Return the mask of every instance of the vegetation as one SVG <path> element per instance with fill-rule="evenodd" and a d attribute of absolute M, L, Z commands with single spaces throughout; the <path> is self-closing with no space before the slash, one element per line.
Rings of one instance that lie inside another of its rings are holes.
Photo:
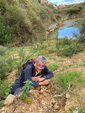
<path fill-rule="evenodd" d="M 25 99 L 23 100 L 28 101 L 29 100 L 27 96 L 27 95 L 31 89 L 32 87 L 32 82 L 28 80 L 24 82 L 26 84 L 22 87 L 22 91 L 23 89 L 21 96 L 20 94 L 20 98 Z"/>
<path fill-rule="evenodd" d="M 57 70 L 59 66 L 57 64 L 53 63 L 50 63 L 52 64 L 48 64 L 50 65 L 48 66 L 51 71 L 53 71 Z"/>
<path fill-rule="evenodd" d="M 57 53 L 59 56 L 63 56 L 72 57 L 74 53 L 75 54 L 76 54 L 83 51 L 84 47 L 82 47 L 82 45 L 78 42 L 77 44 L 77 40 L 73 41 L 74 40 L 69 40 L 68 38 L 65 38 L 57 40 L 56 46 L 57 48 Z M 64 48 L 63 49 L 63 47 L 64 47 Z"/>
<path fill-rule="evenodd" d="M 75 54 L 76 54 L 83 51 L 84 49 L 85 51 L 85 45 L 84 47 L 85 43 L 85 32 L 84 34 L 85 30 L 85 18 L 82 22 L 82 24 L 80 30 L 80 36 L 77 36 L 77 34 L 73 34 L 75 35 L 73 36 L 77 38 L 72 40 L 73 39 L 69 39 L 66 37 L 62 39 L 57 39 L 56 46 L 57 50 L 57 54 L 60 56 L 72 57 L 74 53 Z"/>
<path fill-rule="evenodd" d="M 16 46 L 18 42 L 18 45 L 22 44 L 28 41 L 28 40 L 32 42 L 36 40 L 40 39 L 43 37 L 40 35 L 44 35 L 45 36 L 49 25 L 52 23 L 57 22 L 59 24 L 62 19 L 68 15 L 69 15 L 70 18 L 73 15 L 79 15 L 84 13 L 84 3 L 83 3 L 76 5 L 66 6 L 66 7 L 62 9 L 58 8 L 57 10 L 51 5 L 49 5 L 45 3 L 41 3 L 41 0 L 22 0 L 24 1 L 17 0 L 19 1 L 11 0 L 13 1 L 0 0 L 0 38 L 0 44 L 5 45 L 6 43 L 10 43 L 10 42 L 14 43 L 14 41 Z"/>
<path fill-rule="evenodd" d="M 82 16 L 84 14 L 85 8 L 84 9 L 85 2 L 83 3 L 78 4 L 68 5 L 64 8 L 63 9 L 59 8 L 58 13 L 59 13 L 63 16 L 68 15 L 68 17 L 69 19 L 74 18 L 76 17 L 74 16 L 78 17 Z"/>
<path fill-rule="evenodd" d="M 17 0 L 19 1 L 11 0 L 13 1 L 0 0 L 0 18 L 2 18 L 3 20 L 0 19 L 0 22 L 2 26 L 4 28 L 5 26 L 5 30 L 3 31 L 3 28 L 2 30 L 2 31 L 0 29 L 0 33 L 1 31 L 2 32 L 1 36 L 2 36 L 2 41 L 1 39 L 0 44 L 4 44 L 8 43 L 8 39 L 10 43 L 10 38 L 15 39 L 14 40 L 15 42 L 19 41 L 19 43 L 23 43 L 29 40 L 31 41 L 36 40 L 40 37 L 40 34 L 44 34 L 44 36 L 46 32 L 45 27 L 49 25 L 50 22 L 53 22 L 54 18 L 55 20 L 55 15 L 51 9 L 44 4 L 43 5 L 39 4 L 36 0 L 25 0 L 21 1 Z M 12 34 L 9 32 L 11 28 L 12 32 Z M 6 35 L 3 36 L 4 32 L 5 32 Z M 49 15 L 50 12 L 50 17 Z M 1 22 L 3 21 L 3 23 Z"/>
<path fill-rule="evenodd" d="M 74 40 L 69 40 L 68 38 L 53 40 L 49 40 L 45 41 L 45 37 L 46 31 L 49 25 L 50 24 L 57 21 L 59 23 L 62 19 L 64 16 L 69 14 L 69 19 L 73 16 L 81 14 L 82 15 L 84 11 L 84 3 L 76 5 L 66 6 L 65 8 L 56 10 L 53 6 L 42 3 L 41 5 L 41 0 L 21 0 L 23 1 L 17 0 L 18 1 L 12 0 L 13 1 L 9 0 L 8 1 L 4 0 L 0 0 L 0 44 L 6 46 L 8 47 L 6 47 L 0 46 L 0 106 L 2 106 L 7 95 L 9 94 L 11 85 L 9 82 L 9 80 L 5 81 L 7 79 L 7 75 L 14 70 L 17 69 L 17 73 L 14 75 L 18 76 L 22 70 L 22 64 L 24 64 L 28 59 L 35 58 L 40 55 L 44 55 L 50 60 L 54 60 L 54 64 L 53 62 L 48 63 L 50 62 L 48 60 L 47 65 L 49 68 L 51 70 L 56 73 L 55 75 L 55 80 L 52 82 L 57 84 L 54 86 L 57 87 L 57 93 L 60 94 L 68 90 L 69 85 L 71 90 L 72 89 L 78 87 L 76 86 L 80 86 L 80 87 L 85 85 L 85 80 L 82 73 L 80 72 L 75 71 L 71 72 L 66 72 L 65 74 L 66 67 L 61 68 L 57 73 L 56 72 L 64 62 L 64 57 L 72 57 L 74 53 L 75 54 L 82 52 L 85 50 L 85 20 L 82 21 L 82 26 L 80 29 L 80 37 L 78 37 Z M 23 91 L 21 97 L 25 98 L 27 94 L 30 91 L 31 87 L 31 83 L 30 81 L 26 81 L 24 88 L 23 86 Z M 83 59 L 83 63 L 79 65 L 73 66 L 73 68 L 82 67 L 80 66 L 85 66 L 85 62 Z M 11 46 L 11 43 L 15 43 L 18 47 L 15 47 Z M 20 45 L 21 43 L 25 43 L 23 47 L 19 47 L 19 43 Z M 60 59 L 57 59 L 56 56 L 58 57 L 59 55 Z M 68 67 L 72 67 L 72 65 L 68 65 Z M 81 109 L 82 113 L 85 110 Z M 31 41 L 32 43 L 29 42 Z"/>
<path fill-rule="evenodd" d="M 10 91 L 11 85 L 13 84 L 8 83 L 4 83 L 1 79 L 0 81 L 0 100 L 4 100 L 8 95 Z"/>
<path fill-rule="evenodd" d="M 81 73 L 74 71 L 73 72 L 67 73 L 61 75 L 57 75 L 57 73 L 55 77 L 55 82 L 58 86 L 57 93 L 60 94 L 65 91 L 68 90 L 69 87 L 69 90 L 75 88 L 73 87 L 78 87 L 78 85 L 81 85 L 84 87 L 85 83 L 85 81 L 84 77 L 80 76 L 83 74 L 80 72 Z M 80 87 L 81 87 L 82 86 L 80 86 Z"/>
<path fill-rule="evenodd" d="M 11 36 L 11 30 L 9 26 L 6 26 L 6 25 L 2 17 L 0 15 L 0 44 L 5 45 L 7 43 L 11 42 L 12 41 Z"/>

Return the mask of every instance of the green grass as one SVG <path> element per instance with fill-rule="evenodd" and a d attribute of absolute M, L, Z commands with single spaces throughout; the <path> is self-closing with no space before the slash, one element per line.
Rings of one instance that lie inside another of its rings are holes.
<path fill-rule="evenodd" d="M 4 100 L 1 100 L 0 103 L 0 110 L 4 105 Z"/>
<path fill-rule="evenodd" d="M 59 61 L 58 59 L 58 62 L 63 62 L 64 60 L 62 57 Z"/>
<path fill-rule="evenodd" d="M 56 44 L 57 52 L 58 56 L 62 56 L 71 57 L 74 55 L 72 54 L 76 54 L 83 51 L 84 49 L 85 51 L 84 43 L 83 45 L 78 41 L 81 39 L 77 39 L 73 41 L 74 40 L 70 40 L 66 38 L 62 39 L 57 40 Z"/>
<path fill-rule="evenodd" d="M 10 54 L 9 48 L 4 48 L 0 49 L 0 54 L 1 52 L 0 57 L 0 79 L 5 79 L 3 78 L 7 76 L 6 75 L 14 69 L 17 62 L 17 60 L 18 59 L 14 58 L 14 56 Z"/>
<path fill-rule="evenodd" d="M 1 79 L 0 81 L 0 100 L 2 100 L 6 98 L 10 91 L 10 89 L 12 84 L 10 83 L 4 83 Z"/>
<path fill-rule="evenodd" d="M 83 61 L 83 66 L 85 66 L 85 61 Z"/>
<path fill-rule="evenodd" d="M 72 89 L 78 86 L 79 85 L 83 87 L 84 87 L 85 83 L 85 79 L 83 76 L 82 78 L 82 73 L 80 72 L 74 71 L 72 72 L 59 75 L 56 74 L 55 76 L 55 80 L 54 81 L 57 86 L 58 86 L 58 90 L 57 88 L 59 94 L 67 90 L 69 86 L 70 83 L 70 89 Z"/>
<path fill-rule="evenodd" d="M 57 63 L 53 63 L 49 64 L 48 68 L 52 71 L 54 71 L 58 69 L 59 67 Z"/>

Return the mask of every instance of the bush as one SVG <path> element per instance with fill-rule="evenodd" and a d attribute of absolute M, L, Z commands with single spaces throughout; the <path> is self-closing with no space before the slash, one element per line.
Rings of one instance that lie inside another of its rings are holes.
<path fill-rule="evenodd" d="M 2 47 L 4 48 L 0 49 L 0 54 L 1 52 L 0 57 L 0 79 L 4 79 L 9 72 L 10 72 L 15 68 L 16 60 L 16 59 L 12 57 L 14 56 L 12 56 L 7 52 L 9 51 L 8 48 L 6 48 Z"/>
<path fill-rule="evenodd" d="M 80 29 L 80 33 L 81 35 L 79 39 L 79 42 L 85 44 L 85 18 L 82 23 L 82 27 Z"/>
<path fill-rule="evenodd" d="M 59 50 L 57 54 L 61 56 L 72 57 L 74 53 L 75 54 L 76 54 L 83 51 L 82 50 L 82 49 L 80 44 L 74 45 L 76 44 L 72 44 L 68 46 L 67 46 L 64 48 L 60 50 Z"/>
<path fill-rule="evenodd" d="M 4 45 L 12 41 L 11 36 L 11 31 L 10 33 L 11 30 L 9 26 L 6 26 L 6 25 L 2 17 L 0 15 L 0 44 Z"/>
<path fill-rule="evenodd" d="M 0 80 L 0 100 L 4 100 L 7 96 L 9 94 L 10 90 L 12 84 L 2 82 L 2 80 Z"/>
<path fill-rule="evenodd" d="M 41 19 L 45 19 L 46 17 L 46 13 L 45 9 L 41 9 L 40 11 L 40 15 Z"/>
<path fill-rule="evenodd" d="M 58 39 L 56 43 L 57 53 L 60 57 L 61 56 L 72 57 L 74 53 L 75 54 L 76 54 L 83 51 L 84 49 L 84 45 L 82 46 L 81 42 L 80 44 L 80 39 L 72 40 L 65 38 L 63 39 Z M 84 39 L 84 38 L 83 37 L 83 39 Z M 84 43 L 84 42 L 83 41 L 83 43 Z"/>
<path fill-rule="evenodd" d="M 4 100 L 1 100 L 0 103 L 0 110 L 4 105 Z"/>

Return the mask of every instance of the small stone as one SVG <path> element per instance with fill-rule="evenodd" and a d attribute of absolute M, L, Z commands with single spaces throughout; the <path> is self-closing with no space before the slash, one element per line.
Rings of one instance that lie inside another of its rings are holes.
<path fill-rule="evenodd" d="M 73 113 L 78 113 L 78 111 L 76 110 L 74 110 Z"/>
<path fill-rule="evenodd" d="M 45 101 L 43 100 L 42 99 L 42 104 L 45 105 Z"/>
<path fill-rule="evenodd" d="M 45 91 L 44 94 L 44 96 L 47 96 L 48 95 Z"/>
<path fill-rule="evenodd" d="M 54 105 L 54 109 L 57 110 L 59 107 L 57 103 Z"/>
<path fill-rule="evenodd" d="M 33 109 L 29 108 L 30 111 Z"/>
<path fill-rule="evenodd" d="M 9 94 L 5 100 L 5 103 L 3 103 L 9 105 L 10 104 L 14 101 L 15 97 L 14 95 L 10 94 Z"/>
<path fill-rule="evenodd" d="M 66 94 L 66 95 L 67 100 L 70 96 L 69 94 Z"/>
<path fill-rule="evenodd" d="M 44 91 L 42 88 L 41 92 L 43 93 Z"/>
<path fill-rule="evenodd" d="M 25 107 L 22 108 L 25 109 Z"/>
<path fill-rule="evenodd" d="M 43 113 L 43 109 L 41 108 L 39 108 L 39 112 L 37 113 Z"/>
<path fill-rule="evenodd" d="M 51 102 L 53 105 L 56 103 L 55 99 L 53 98 Z"/>

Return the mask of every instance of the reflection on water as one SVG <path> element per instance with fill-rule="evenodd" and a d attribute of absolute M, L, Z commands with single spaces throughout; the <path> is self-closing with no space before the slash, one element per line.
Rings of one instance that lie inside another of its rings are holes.
<path fill-rule="evenodd" d="M 69 27 L 70 28 L 66 28 L 62 30 L 59 29 L 58 32 L 58 38 L 62 38 L 66 37 L 71 38 L 75 38 L 74 35 L 75 34 L 80 35 L 79 32 L 79 28 Z"/>
<path fill-rule="evenodd" d="M 75 38 L 74 35 L 75 34 L 77 34 L 77 36 L 81 35 L 79 33 L 79 28 L 73 27 L 71 27 L 75 25 L 79 23 L 77 21 L 83 18 L 78 18 L 80 19 L 74 19 L 68 20 L 63 23 L 63 26 L 60 27 L 58 31 L 58 38 L 62 38 L 66 37 L 71 38 Z"/>
<path fill-rule="evenodd" d="M 75 33 L 78 37 L 80 35 L 79 33 L 79 29 L 80 28 L 76 27 L 73 26 L 78 24 L 78 22 L 77 21 L 82 19 L 84 18 L 78 18 L 80 19 L 75 19 L 67 20 L 63 22 L 63 26 L 60 27 L 59 30 L 57 29 L 54 31 L 48 34 L 48 39 L 54 39 L 67 37 L 68 38 L 75 38 L 74 35 Z"/>

